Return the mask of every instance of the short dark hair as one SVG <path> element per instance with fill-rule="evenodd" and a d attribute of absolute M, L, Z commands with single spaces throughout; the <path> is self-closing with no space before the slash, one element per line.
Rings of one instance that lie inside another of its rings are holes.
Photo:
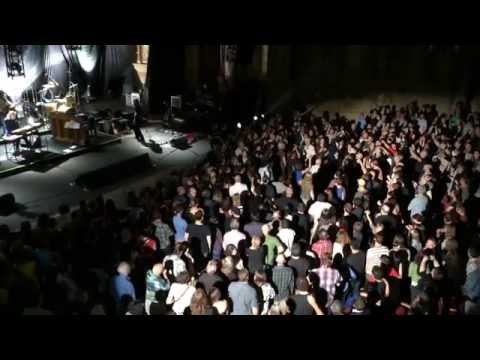
<path fill-rule="evenodd" d="M 187 271 L 183 271 L 176 276 L 175 280 L 177 283 L 186 284 L 190 281 L 190 275 Z"/>
<path fill-rule="evenodd" d="M 237 276 L 238 274 L 238 280 L 242 282 L 248 281 L 249 279 L 249 271 L 246 269 L 241 269 L 240 271 L 239 269 Z"/>
<path fill-rule="evenodd" d="M 317 201 L 321 202 L 325 202 L 326 200 L 326 196 L 323 194 L 318 194 L 317 199 Z"/>
<path fill-rule="evenodd" d="M 183 205 L 179 204 L 178 203 L 175 207 L 174 211 L 176 215 L 177 214 L 180 213 L 184 211 L 184 209 Z"/>
<path fill-rule="evenodd" d="M 477 243 L 471 245 L 468 250 L 468 253 L 470 257 L 475 258 L 480 257 L 480 245 Z"/>
<path fill-rule="evenodd" d="M 353 241 L 350 245 L 351 249 L 356 250 L 360 250 L 361 246 L 361 242 L 359 241 Z"/>
<path fill-rule="evenodd" d="M 298 243 L 294 243 L 292 246 L 291 255 L 297 257 L 301 256 L 302 252 L 302 248 L 300 244 Z"/>
<path fill-rule="evenodd" d="M 310 285 L 305 277 L 298 277 L 296 280 L 295 285 L 296 289 L 302 291 L 307 291 L 310 289 Z"/>
<path fill-rule="evenodd" d="M 204 213 L 202 209 L 199 209 L 194 215 L 195 220 L 198 221 L 199 221 L 203 220 L 204 216 Z"/>
<path fill-rule="evenodd" d="M 381 233 L 377 233 L 374 237 L 374 241 L 379 244 L 383 244 L 384 240 L 384 235 Z"/>

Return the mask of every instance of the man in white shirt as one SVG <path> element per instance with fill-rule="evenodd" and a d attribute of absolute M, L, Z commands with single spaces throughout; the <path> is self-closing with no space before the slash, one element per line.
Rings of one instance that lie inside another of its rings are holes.
<path fill-rule="evenodd" d="M 424 116 L 425 115 L 420 115 L 420 116 L 417 120 L 417 122 L 419 129 L 420 134 L 424 134 L 426 131 L 428 127 L 428 125 L 427 121 Z"/>
<path fill-rule="evenodd" d="M 239 221 L 236 219 L 232 219 L 230 225 L 231 230 L 225 233 L 224 237 L 223 238 L 223 249 L 226 250 L 227 246 L 231 244 L 232 244 L 238 249 L 239 242 L 246 239 L 246 235 L 241 232 L 238 230 L 240 226 Z"/>
<path fill-rule="evenodd" d="M 374 246 L 368 249 L 366 253 L 366 262 L 365 271 L 367 276 L 372 275 L 372 270 L 374 266 L 380 266 L 381 262 L 381 255 L 389 255 L 389 249 L 383 245 L 383 235 L 377 234 L 374 239 Z"/>
<path fill-rule="evenodd" d="M 290 256 L 295 237 L 296 233 L 293 229 L 289 228 L 289 221 L 287 220 L 282 220 L 280 223 L 281 228 L 277 234 L 277 236 L 286 247 L 285 254 L 287 257 Z"/>
<path fill-rule="evenodd" d="M 324 210 L 329 210 L 332 206 L 332 204 L 328 203 L 324 194 L 319 194 L 317 197 L 317 201 L 313 203 L 310 207 L 308 211 L 308 213 L 312 218 L 315 222 L 319 219 Z"/>
<path fill-rule="evenodd" d="M 241 181 L 241 177 L 240 175 L 236 175 L 234 179 L 235 179 L 235 183 L 229 188 L 229 196 L 232 197 L 237 194 L 240 194 L 245 191 L 248 191 L 248 189 L 247 185 L 242 183 Z"/>

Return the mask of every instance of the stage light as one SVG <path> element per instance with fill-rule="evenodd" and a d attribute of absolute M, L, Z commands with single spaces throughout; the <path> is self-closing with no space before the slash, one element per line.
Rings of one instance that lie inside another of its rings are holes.
<path fill-rule="evenodd" d="M 25 77 L 24 61 L 23 56 L 23 50 L 22 46 L 18 45 L 4 45 L 5 61 L 7 72 L 8 77 L 13 78 L 21 76 Z"/>
<path fill-rule="evenodd" d="M 258 120 L 258 116 L 256 115 L 254 115 L 253 118 L 254 121 L 257 121 Z"/>
<path fill-rule="evenodd" d="M 260 115 L 262 116 L 260 117 L 265 118 L 265 115 L 263 114 Z"/>
<path fill-rule="evenodd" d="M 80 66 L 84 71 L 89 73 L 94 70 L 96 64 L 99 56 L 98 46 L 94 45 L 84 45 L 80 50 L 76 52 Z"/>
<path fill-rule="evenodd" d="M 241 129 L 242 127 L 242 125 L 239 121 L 237 124 L 237 128 Z"/>

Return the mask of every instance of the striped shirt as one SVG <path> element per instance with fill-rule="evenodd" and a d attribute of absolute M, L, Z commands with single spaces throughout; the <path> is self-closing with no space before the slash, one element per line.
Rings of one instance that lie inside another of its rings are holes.
<path fill-rule="evenodd" d="M 275 286 L 277 290 L 276 300 L 280 301 L 288 297 L 293 293 L 294 287 L 294 275 L 293 271 L 290 267 L 284 266 L 275 266 L 272 271 L 272 282 Z"/>
<path fill-rule="evenodd" d="M 365 268 L 367 276 L 372 274 L 372 270 L 374 266 L 379 266 L 381 263 L 380 259 L 382 255 L 389 255 L 389 251 L 387 247 L 385 246 L 375 246 L 367 250 L 366 255 L 366 266 Z"/>
<path fill-rule="evenodd" d="M 325 266 L 320 267 L 312 271 L 317 274 L 319 278 L 319 287 L 323 289 L 327 292 L 329 296 L 329 300 L 332 300 L 335 295 L 336 289 L 336 284 L 341 280 L 341 276 L 338 270 Z"/>

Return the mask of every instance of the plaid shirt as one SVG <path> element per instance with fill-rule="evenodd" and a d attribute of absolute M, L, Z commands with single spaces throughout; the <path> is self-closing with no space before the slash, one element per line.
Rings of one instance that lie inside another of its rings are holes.
<path fill-rule="evenodd" d="M 294 275 L 293 271 L 290 267 L 284 266 L 275 266 L 272 271 L 272 281 L 276 288 L 278 292 L 276 298 L 277 301 L 280 301 L 288 297 L 293 293 L 294 287 Z"/>
<path fill-rule="evenodd" d="M 321 266 L 320 268 L 313 270 L 319 277 L 319 287 L 325 290 L 329 294 L 329 298 L 333 300 L 336 290 L 336 284 L 342 279 L 340 274 L 337 270 L 330 267 L 325 266 Z"/>
<path fill-rule="evenodd" d="M 316 242 L 312 245 L 312 251 L 315 252 L 318 257 L 319 258 L 323 258 L 327 253 L 332 255 L 333 251 L 333 245 L 331 241 L 326 239 L 324 240 L 320 240 Z"/>

